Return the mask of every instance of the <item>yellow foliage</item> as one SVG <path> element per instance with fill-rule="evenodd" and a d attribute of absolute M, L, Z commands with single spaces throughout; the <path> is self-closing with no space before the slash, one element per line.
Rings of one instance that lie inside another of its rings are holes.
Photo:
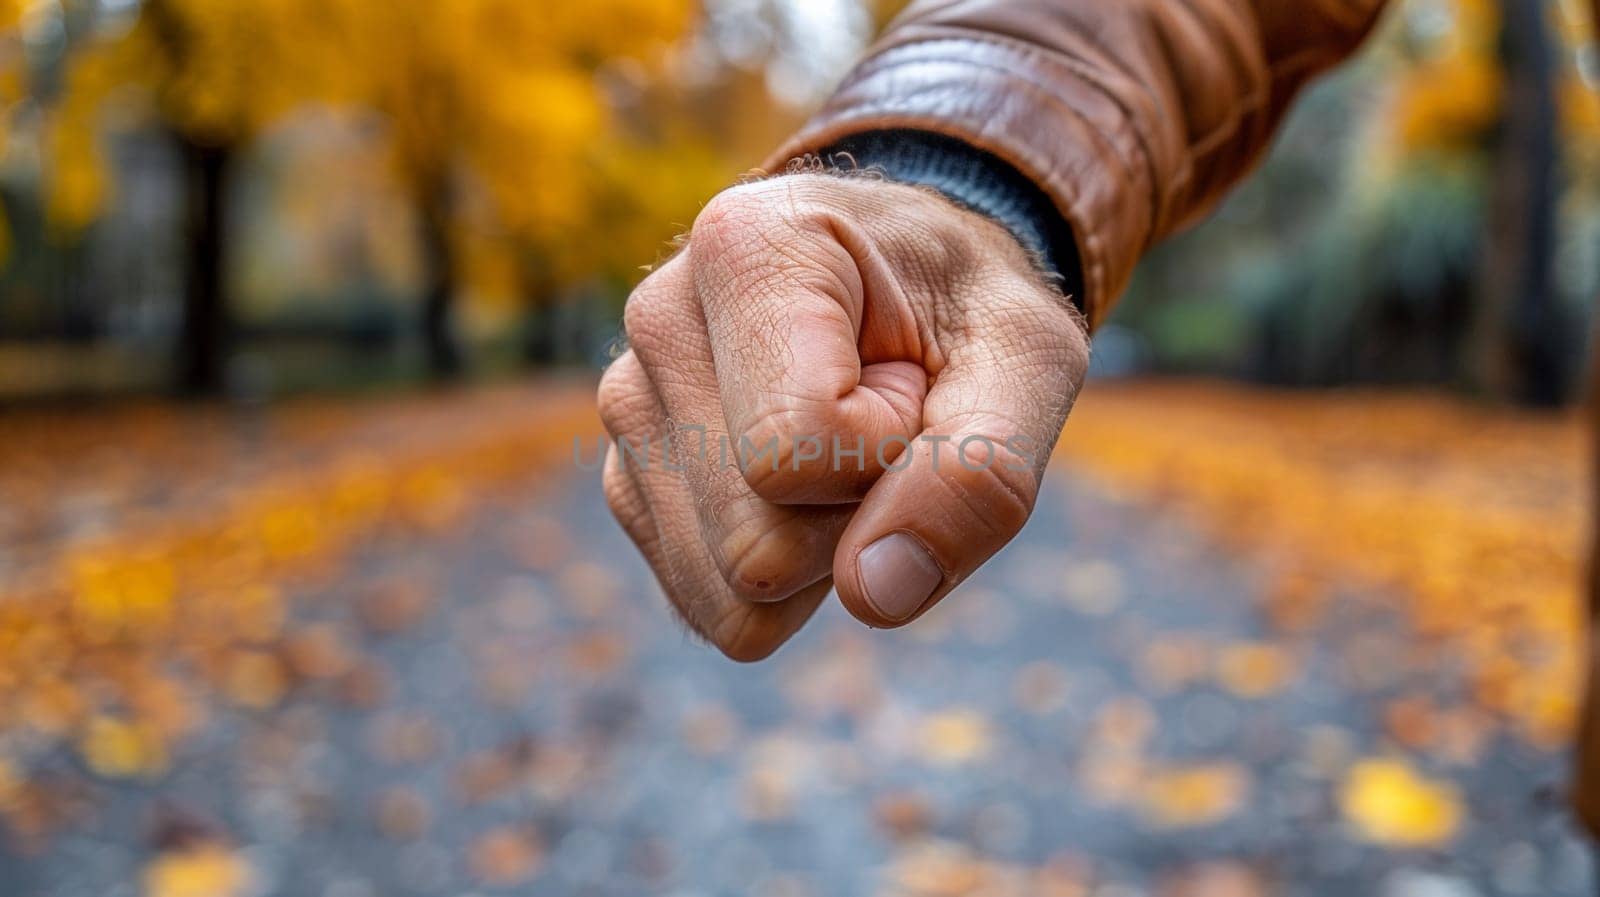
<path fill-rule="evenodd" d="M 25 85 L 26 64 L 22 36 L 22 25 L 25 8 L 24 0 L 0 0 L 0 106 L 9 108 L 23 96 Z M 0 119 L 0 137 L 5 134 L 4 126 L 8 123 Z"/>
<path fill-rule="evenodd" d="M 556 257 L 558 280 L 569 280 L 585 270 L 623 279 L 636 275 L 640 266 L 656 263 L 669 251 L 669 239 L 687 232 L 702 202 L 725 185 L 726 165 L 709 145 L 686 134 L 670 138 L 659 146 L 645 146 L 614 139 L 594 148 L 594 158 L 603 187 L 592 201 L 584 240 L 569 240 Z"/>
<path fill-rule="evenodd" d="M 1450 15 L 1450 25 L 1432 38 L 1416 60 L 1399 72 L 1392 89 L 1391 113 L 1400 151 L 1410 154 L 1432 149 L 1452 150 L 1478 141 L 1498 118 L 1502 103 L 1502 73 L 1495 48 L 1501 21 L 1498 7 L 1493 0 L 1451 0 L 1443 5 Z"/>
<path fill-rule="evenodd" d="M 319 4 L 313 0 L 250 0 L 241 3 L 212 0 L 145 0 L 132 27 L 75 49 L 67 66 L 64 89 L 51 118 L 48 133 L 48 212 L 54 225 L 69 232 L 84 227 L 100 215 L 109 197 L 108 177 L 99 147 L 108 101 L 142 97 L 164 125 L 189 144 L 230 147 L 248 141 L 300 105 L 344 95 L 338 69 L 327 64 L 334 57 Z"/>
<path fill-rule="evenodd" d="M 612 276 L 648 261 L 673 220 L 685 225 L 697 202 L 720 185 L 726 168 L 715 154 L 688 137 L 653 135 L 619 111 L 615 98 L 663 80 L 669 49 L 690 28 L 698 5 L 692 0 L 598 0 L 568 4 L 527 3 L 522 0 L 146 0 L 132 28 L 74 52 L 48 134 L 48 208 L 52 222 L 67 231 L 81 229 L 100 215 L 112 193 L 99 147 L 109 101 L 143 97 L 145 107 L 187 144 L 242 147 L 294 111 L 315 104 L 377 114 L 393 161 L 394 179 L 429 228 L 507 235 L 540 274 L 538 288 L 549 289 L 598 275 Z M 501 266 L 493 292 L 506 294 Z"/>
<path fill-rule="evenodd" d="M 247 139 L 297 104 L 323 96 L 333 84 L 318 66 L 325 43 L 317 38 L 323 5 L 312 0 L 250 0 L 246 2 L 219 2 L 215 0 L 145 0 L 136 23 L 120 41 L 127 68 L 121 72 L 124 82 L 143 86 L 153 93 L 164 121 L 196 143 L 220 145 Z"/>
<path fill-rule="evenodd" d="M 1502 75 L 1500 68 L 1491 60 L 1475 55 L 1457 54 L 1432 63 L 1402 83 L 1397 108 L 1399 139 L 1403 147 L 1412 152 L 1433 147 L 1454 147 L 1475 141 L 1494 124 L 1500 112 Z"/>
<path fill-rule="evenodd" d="M 1416 44 L 1387 84 L 1388 98 L 1381 117 L 1386 144 L 1378 148 L 1400 157 L 1458 152 L 1478 146 L 1499 121 L 1504 103 L 1504 77 L 1498 49 L 1502 18 L 1498 0 L 1436 0 L 1426 9 L 1444 12 L 1443 24 L 1425 15 L 1435 25 Z M 1600 109 L 1590 84 L 1574 62 L 1597 40 L 1587 1 L 1567 0 L 1552 5 L 1550 20 L 1565 63 L 1557 71 L 1556 93 L 1564 130 L 1574 152 L 1591 159 L 1600 148 Z M 1416 1 L 1405 8 L 1421 10 L 1423 4 Z"/>
<path fill-rule="evenodd" d="M 46 151 L 44 155 L 47 217 L 54 227 L 69 233 L 84 229 L 101 214 L 111 196 L 109 172 L 101 150 L 100 133 L 101 105 L 118 87 L 123 65 L 119 46 L 95 46 L 75 56 L 69 64 L 64 77 L 63 98 L 52 112 L 50 125 L 45 135 Z"/>
<path fill-rule="evenodd" d="M 659 68 L 663 48 L 683 34 L 695 9 L 691 0 L 608 0 L 551 7 L 508 0 L 464 0 L 450 4 L 419 0 L 394 3 L 342 0 L 337 15 L 349 23 L 351 67 L 365 79 L 355 93 L 386 120 L 399 182 L 412 194 L 427 219 L 470 217 L 479 231 L 509 233 L 523 246 L 546 289 L 650 260 L 651 247 L 665 237 L 657 229 L 715 188 L 707 172 L 723 173 L 721 161 L 686 142 L 646 139 L 624 127 L 607 91 L 607 79 L 624 80 L 616 69 L 646 79 Z M 649 240 L 636 236 L 647 227 Z"/>
<path fill-rule="evenodd" d="M 1600 88 L 1594 73 L 1584 73 L 1581 64 L 1570 62 L 1564 67 L 1563 76 L 1558 88 L 1558 101 L 1573 157 L 1568 165 L 1577 179 L 1591 178 L 1600 160 Z M 1595 4 L 1581 0 L 1564 0 L 1556 5 L 1556 24 L 1565 46 L 1574 50 L 1564 55 L 1570 60 L 1592 59 L 1600 49 L 1600 22 L 1593 21 Z"/>
<path fill-rule="evenodd" d="M 21 27 L 25 10 L 25 0 L 0 0 L 0 158 L 3 158 L 10 135 L 10 112 L 24 96 L 26 87 L 26 63 Z M 11 232 L 6 217 L 0 213 L 0 260 L 4 260 L 9 254 L 11 246 Z"/>

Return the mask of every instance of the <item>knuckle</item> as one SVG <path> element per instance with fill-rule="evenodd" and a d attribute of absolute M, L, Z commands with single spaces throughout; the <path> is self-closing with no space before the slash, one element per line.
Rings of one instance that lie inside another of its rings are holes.
<path fill-rule="evenodd" d="M 785 494 L 793 485 L 793 471 L 799 423 L 797 412 L 786 408 L 777 408 L 759 412 L 751 424 L 742 429 L 737 438 L 736 450 L 739 467 L 747 484 L 757 495 L 770 501 Z"/>
<path fill-rule="evenodd" d="M 819 207 L 809 199 L 800 178 L 786 177 L 750 183 L 730 188 L 709 201 L 697 217 L 692 229 L 689 250 L 693 266 L 698 272 L 736 270 L 756 259 L 771 260 L 790 252 L 798 252 L 797 237 L 813 228 L 821 214 Z"/>
<path fill-rule="evenodd" d="M 692 229 L 694 235 L 716 235 L 730 228 L 741 229 L 769 216 L 775 200 L 780 197 L 780 181 L 768 179 L 735 186 L 723 191 L 707 202 L 697 217 Z"/>
<path fill-rule="evenodd" d="M 727 190 L 710 200 L 697 216 L 691 231 L 690 254 L 698 268 L 750 242 L 760 231 L 768 216 L 769 199 L 758 189 L 761 185 L 745 185 Z"/>
<path fill-rule="evenodd" d="M 1055 288 L 1043 283 L 1030 282 L 1034 297 L 1019 307 L 1024 316 L 1018 323 L 1039 334 L 1042 342 L 1063 357 L 1087 356 L 1090 349 L 1090 340 L 1086 322 L 1082 314 Z"/>
<path fill-rule="evenodd" d="M 781 463 L 767 464 L 762 463 L 747 466 L 742 469 L 744 481 L 757 496 L 768 502 L 780 503 L 786 500 L 797 488 L 798 476 Z"/>
<path fill-rule="evenodd" d="M 1055 325 L 1052 329 L 1059 339 L 1059 350 L 1074 370 L 1086 370 L 1092 351 L 1092 344 L 1086 319 L 1078 309 L 1070 304 L 1056 305 L 1056 318 Z M 1053 304 L 1060 302 L 1059 293 L 1055 293 L 1049 298 Z"/>
<path fill-rule="evenodd" d="M 659 538 L 650 505 L 637 484 L 617 465 L 609 462 L 603 478 L 603 494 L 610 512 L 628 537 L 643 554 L 664 590 L 669 590 L 672 580 L 671 571 L 665 564 L 659 550 Z"/>
<path fill-rule="evenodd" d="M 1054 389 L 1066 384 L 1081 385 L 1088 369 L 1091 353 L 1091 341 L 1080 313 L 1064 303 L 1058 294 L 1040 294 L 1037 301 L 1021 305 L 995 316 L 1000 325 L 993 330 L 994 350 L 1004 355 L 1008 370 L 1014 373 L 1027 371 L 1032 382 Z"/>
<path fill-rule="evenodd" d="M 774 629 L 759 605 L 741 603 L 732 606 L 704 633 L 707 639 L 729 659 L 739 663 L 755 663 L 770 657 L 785 641 L 784 634 Z"/>
<path fill-rule="evenodd" d="M 740 450 L 736 458 L 746 486 L 760 498 L 775 504 L 809 504 L 858 499 L 870 472 L 878 470 L 879 459 L 893 444 L 875 439 L 871 428 L 854 423 L 836 407 L 799 401 L 758 412 L 753 422 L 743 429 L 735 444 Z"/>
<path fill-rule="evenodd" d="M 630 352 L 618 359 L 603 375 L 597 390 L 597 411 L 606 430 L 614 438 L 648 425 L 649 407 L 654 403 L 651 389 L 636 357 Z"/>
<path fill-rule="evenodd" d="M 801 399 L 774 399 L 770 391 L 767 397 L 758 403 L 767 407 L 757 407 L 751 414 L 748 422 L 741 430 L 739 437 L 741 444 L 749 444 L 754 450 L 776 445 L 781 453 L 793 453 L 796 441 L 816 437 L 819 425 L 827 422 L 818 420 L 819 415 L 808 408 L 792 406 L 805 404 Z"/>
<path fill-rule="evenodd" d="M 831 551 L 824 553 L 817 549 L 814 529 L 806 521 L 795 519 L 774 520 L 769 515 L 754 515 L 728 529 L 718 543 L 718 559 L 730 588 L 737 598 L 751 602 L 769 602 L 786 598 L 815 579 L 814 573 L 831 559 Z"/>
<path fill-rule="evenodd" d="M 638 350 L 649 351 L 659 348 L 662 334 L 670 329 L 668 310 L 669 298 L 666 291 L 671 288 L 653 278 L 640 284 L 630 296 L 624 308 L 624 330 L 630 343 Z"/>
<path fill-rule="evenodd" d="M 631 535 L 635 530 L 635 525 L 649 515 L 629 476 L 614 461 L 612 454 L 608 454 L 602 478 L 602 489 L 608 507 L 612 513 Z"/>
<path fill-rule="evenodd" d="M 959 458 L 951 457 L 955 463 L 946 465 L 937 481 L 954 509 L 960 509 L 992 540 L 1004 543 L 1016 536 L 1032 514 L 1037 488 L 1031 471 L 1018 469 L 1005 461 L 997 459 L 987 464 L 960 463 Z"/>

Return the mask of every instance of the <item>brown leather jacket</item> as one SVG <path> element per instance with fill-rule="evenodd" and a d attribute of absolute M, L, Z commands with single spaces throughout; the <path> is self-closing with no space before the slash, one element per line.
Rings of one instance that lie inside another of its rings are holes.
<path fill-rule="evenodd" d="M 1136 263 L 1153 244 L 1206 214 L 1259 160 L 1294 97 L 1309 79 L 1348 57 L 1371 31 L 1387 0 L 925 0 L 913 4 L 806 128 L 773 157 L 774 164 L 832 146 L 853 134 L 892 128 L 922 129 L 956 137 L 998 156 L 1043 188 L 1072 227 L 1082 259 L 1085 311 L 1097 325 L 1126 287 Z M 1600 703 L 1592 701 L 1585 722 L 1576 793 L 1581 815 L 1600 833 Z M 1600 684 L 1600 665 L 1591 683 Z"/>

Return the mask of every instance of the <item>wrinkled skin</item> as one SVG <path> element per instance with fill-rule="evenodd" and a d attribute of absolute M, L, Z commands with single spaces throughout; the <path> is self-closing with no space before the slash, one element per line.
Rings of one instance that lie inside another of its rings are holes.
<path fill-rule="evenodd" d="M 599 389 L 599 411 L 614 441 L 605 465 L 605 493 L 612 510 L 652 566 L 671 602 L 690 627 L 737 661 L 766 658 L 803 626 L 832 587 L 851 614 L 874 628 L 905 625 L 939 601 L 1016 535 L 1035 507 L 1043 469 L 1085 376 L 1090 346 L 1081 318 L 1005 229 L 928 191 L 878 180 L 812 173 L 791 175 L 733 188 L 706 205 L 689 234 L 686 248 L 649 276 L 628 301 L 625 318 L 630 347 L 608 370 Z M 909 534 L 937 562 L 932 595 L 902 619 L 880 613 L 863 584 L 861 553 L 881 537 Z M 673 464 L 641 463 L 615 444 L 659 444 L 671 433 Z M 864 461 L 822 456 L 801 437 L 838 438 L 844 447 L 869 446 Z M 738 446 L 764 447 L 777 438 L 777 457 L 748 457 Z M 722 438 L 736 451 L 718 454 Z"/>

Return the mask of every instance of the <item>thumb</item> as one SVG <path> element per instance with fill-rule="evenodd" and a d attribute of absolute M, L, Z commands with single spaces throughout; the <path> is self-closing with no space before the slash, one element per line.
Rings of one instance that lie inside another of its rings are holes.
<path fill-rule="evenodd" d="M 924 428 L 867 494 L 836 550 L 833 573 L 841 601 L 855 617 L 876 628 L 905 625 L 939 601 L 1015 537 L 1032 514 L 1047 461 L 1084 378 L 1090 347 L 1080 318 L 1054 292 L 1019 277 L 1014 298 L 986 299 L 970 311 L 929 391 L 923 410 Z"/>

